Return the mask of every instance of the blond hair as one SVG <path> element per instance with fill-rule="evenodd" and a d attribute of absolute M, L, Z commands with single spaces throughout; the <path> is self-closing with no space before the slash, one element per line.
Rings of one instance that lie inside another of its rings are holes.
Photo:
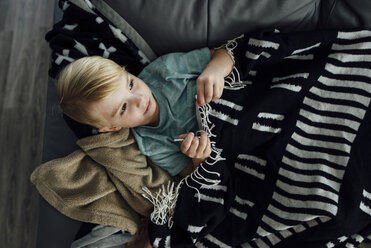
<path fill-rule="evenodd" d="M 61 111 L 71 118 L 81 123 L 87 124 L 97 128 L 100 128 L 108 125 L 104 119 L 97 116 L 89 110 L 89 103 L 99 101 L 111 94 L 121 86 L 120 79 L 126 70 L 113 61 L 97 56 L 80 58 L 66 66 L 59 74 L 57 84 L 57 91 L 59 107 Z"/>

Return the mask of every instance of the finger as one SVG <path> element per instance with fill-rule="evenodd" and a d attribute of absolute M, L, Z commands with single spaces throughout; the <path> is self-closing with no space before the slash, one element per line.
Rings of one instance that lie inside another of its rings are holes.
<path fill-rule="evenodd" d="M 212 99 L 213 98 L 213 94 L 214 90 L 213 83 L 208 83 L 206 84 L 205 85 L 205 89 L 204 96 L 205 104 L 209 103 Z"/>
<path fill-rule="evenodd" d="M 185 139 L 185 137 L 189 134 L 180 134 L 178 137 L 178 139 Z"/>
<path fill-rule="evenodd" d="M 205 104 L 204 93 L 204 85 L 203 81 L 198 78 L 197 80 L 196 87 L 197 95 L 197 99 L 196 104 L 199 106 L 203 106 Z"/>
<path fill-rule="evenodd" d="M 198 151 L 196 151 L 199 156 L 198 157 L 204 156 L 203 155 L 206 148 L 208 139 L 207 135 L 205 131 L 202 131 L 199 139 L 199 144 L 197 150 Z"/>
<path fill-rule="evenodd" d="M 213 97 L 212 101 L 219 99 L 221 96 L 223 91 L 223 87 L 220 86 L 220 84 L 215 84 L 214 87 Z"/>
<path fill-rule="evenodd" d="M 189 147 L 187 155 L 192 158 L 194 158 L 196 156 L 196 152 L 199 144 L 199 139 L 198 137 L 194 137 L 192 140 L 190 147 Z"/>
<path fill-rule="evenodd" d="M 219 87 L 219 98 L 222 96 L 224 88 L 224 78 L 222 82 L 218 87 Z"/>
<path fill-rule="evenodd" d="M 186 154 L 186 156 L 191 145 L 192 141 L 194 137 L 194 133 L 190 132 L 192 133 L 187 134 L 182 143 L 181 144 L 181 149 L 182 153 Z"/>
<path fill-rule="evenodd" d="M 211 142 L 209 137 L 207 137 L 207 143 L 206 148 L 204 152 L 205 156 L 209 157 L 211 153 Z"/>

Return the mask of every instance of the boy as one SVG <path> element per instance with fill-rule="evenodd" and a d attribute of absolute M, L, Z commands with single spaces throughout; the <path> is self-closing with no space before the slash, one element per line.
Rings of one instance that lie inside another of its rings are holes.
<path fill-rule="evenodd" d="M 157 165 L 168 171 L 172 175 L 179 175 L 183 177 L 189 174 L 209 156 L 211 152 L 210 140 L 202 130 L 200 137 L 196 137 L 193 132 L 199 129 L 197 123 L 195 106 L 193 106 L 194 98 L 197 92 L 196 106 L 202 106 L 218 98 L 222 95 L 224 84 L 224 78 L 233 70 L 233 60 L 229 53 L 223 48 L 215 50 L 205 48 L 185 53 L 173 53 L 158 58 L 143 70 L 138 77 L 131 74 L 114 62 L 100 57 L 85 57 L 70 64 L 60 73 L 57 86 L 60 107 L 65 114 L 79 122 L 91 125 L 97 128 L 99 132 L 110 132 L 119 130 L 123 128 L 131 128 L 142 153 L 147 156 Z M 180 147 L 173 140 L 177 137 L 182 140 Z"/>

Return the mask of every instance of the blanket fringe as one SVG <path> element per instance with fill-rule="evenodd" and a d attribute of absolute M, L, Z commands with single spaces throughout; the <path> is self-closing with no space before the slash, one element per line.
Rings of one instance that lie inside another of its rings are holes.
<path fill-rule="evenodd" d="M 225 78 L 225 84 L 224 89 L 233 90 L 238 90 L 243 88 L 247 85 L 242 81 L 240 79 L 240 75 L 236 67 L 234 65 L 229 75 Z M 235 60 L 233 50 L 238 46 L 237 39 L 241 39 L 245 36 L 243 34 L 231 40 L 228 40 L 227 43 L 220 46 L 214 49 L 218 49 L 222 48 L 226 49 L 226 50 L 230 56 L 233 62 L 233 64 L 235 64 Z"/>
<path fill-rule="evenodd" d="M 163 185 L 157 192 L 155 195 L 146 187 L 142 187 L 142 189 L 146 194 L 141 195 L 148 200 L 153 204 L 154 208 L 150 216 L 152 222 L 158 225 L 163 225 L 167 222 L 170 229 L 173 224 L 173 220 L 172 220 L 175 209 L 176 202 L 178 197 L 180 188 L 182 183 L 181 182 L 176 186 L 175 182 L 169 181 L 167 187 Z"/>
<path fill-rule="evenodd" d="M 211 144 L 211 148 L 212 152 L 208 159 L 204 162 L 190 175 L 183 180 L 188 187 L 194 189 L 197 193 L 198 198 L 198 202 L 200 202 L 201 195 L 197 187 L 191 186 L 191 181 L 201 186 L 210 187 L 218 185 L 220 182 L 220 173 L 210 171 L 204 168 L 204 164 L 213 165 L 219 161 L 226 160 L 221 155 L 222 149 L 216 147 L 216 142 L 212 140 Z M 216 137 L 216 135 L 212 133 L 215 126 L 210 120 L 210 115 L 212 115 L 212 108 L 209 103 L 205 105 L 198 107 L 200 117 L 200 121 L 202 129 L 207 133 L 208 137 Z M 233 90 L 238 90 L 243 88 L 247 85 L 240 80 L 240 75 L 236 67 L 234 65 L 231 72 L 225 79 L 225 84 L 224 89 Z M 232 59 L 235 63 L 233 51 L 237 46 L 238 44 L 236 40 L 245 36 L 242 35 L 232 40 L 229 40 L 226 44 L 218 48 L 225 48 Z M 207 179 L 205 175 L 210 175 Z M 201 174 L 201 169 L 203 171 Z"/>
<path fill-rule="evenodd" d="M 195 190 L 198 197 L 198 202 L 201 202 L 201 195 L 197 187 L 193 186 L 191 182 L 195 183 L 203 187 L 210 187 L 218 185 L 221 182 L 219 173 L 207 170 L 204 166 L 205 164 L 212 165 L 216 164 L 219 161 L 226 160 L 221 155 L 222 149 L 216 147 L 216 141 L 211 141 L 211 156 L 199 166 L 189 175 L 181 180 L 177 186 L 174 182 L 169 182 L 167 186 L 162 185 L 162 186 L 155 195 L 146 187 L 141 188 L 147 194 L 141 194 L 153 204 L 154 209 L 150 216 L 152 222 L 158 225 L 163 225 L 167 222 L 170 229 L 173 224 L 173 217 L 180 188 L 184 184 Z M 217 137 L 213 133 L 213 129 L 215 126 L 210 120 L 209 116 L 211 115 L 212 111 L 210 104 L 206 104 L 206 105 L 198 107 L 199 113 L 200 114 L 201 128 L 207 133 L 208 137 Z M 225 85 L 224 89 L 233 90 L 238 90 L 243 88 L 247 85 L 240 80 L 240 75 L 236 67 L 234 65 L 231 72 L 225 79 Z M 236 39 L 242 38 L 244 36 L 242 35 L 232 40 L 229 40 L 225 45 L 220 46 L 226 49 L 234 62 L 233 50 L 238 46 Z"/>
<path fill-rule="evenodd" d="M 246 85 L 247 84 L 240 80 L 240 75 L 236 67 L 234 65 L 233 68 L 231 72 L 225 79 L 225 84 L 224 89 L 233 90 L 239 90 L 245 87 Z"/>

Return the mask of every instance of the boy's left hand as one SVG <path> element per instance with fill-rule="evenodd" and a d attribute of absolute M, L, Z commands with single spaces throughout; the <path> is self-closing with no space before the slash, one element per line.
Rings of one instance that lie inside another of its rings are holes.
<path fill-rule="evenodd" d="M 205 69 L 196 80 L 197 98 L 196 105 L 198 106 L 202 106 L 212 101 L 220 98 L 223 92 L 224 84 L 224 75 L 221 74 L 216 68 L 212 67 L 206 67 Z"/>
<path fill-rule="evenodd" d="M 220 98 L 223 92 L 224 84 L 224 78 L 229 75 L 233 68 L 234 63 L 233 59 L 226 49 L 222 48 L 217 50 L 211 49 L 210 51 L 212 55 L 211 59 L 205 68 L 196 81 L 197 95 L 196 106 L 202 106 L 212 101 Z"/>
<path fill-rule="evenodd" d="M 201 131 L 200 137 L 195 136 L 193 132 L 186 134 L 182 134 L 177 138 L 184 139 L 181 144 L 180 148 L 181 152 L 191 158 L 193 162 L 194 167 L 196 167 L 206 160 L 210 155 L 211 153 L 211 145 L 210 140 L 205 131 Z"/>

